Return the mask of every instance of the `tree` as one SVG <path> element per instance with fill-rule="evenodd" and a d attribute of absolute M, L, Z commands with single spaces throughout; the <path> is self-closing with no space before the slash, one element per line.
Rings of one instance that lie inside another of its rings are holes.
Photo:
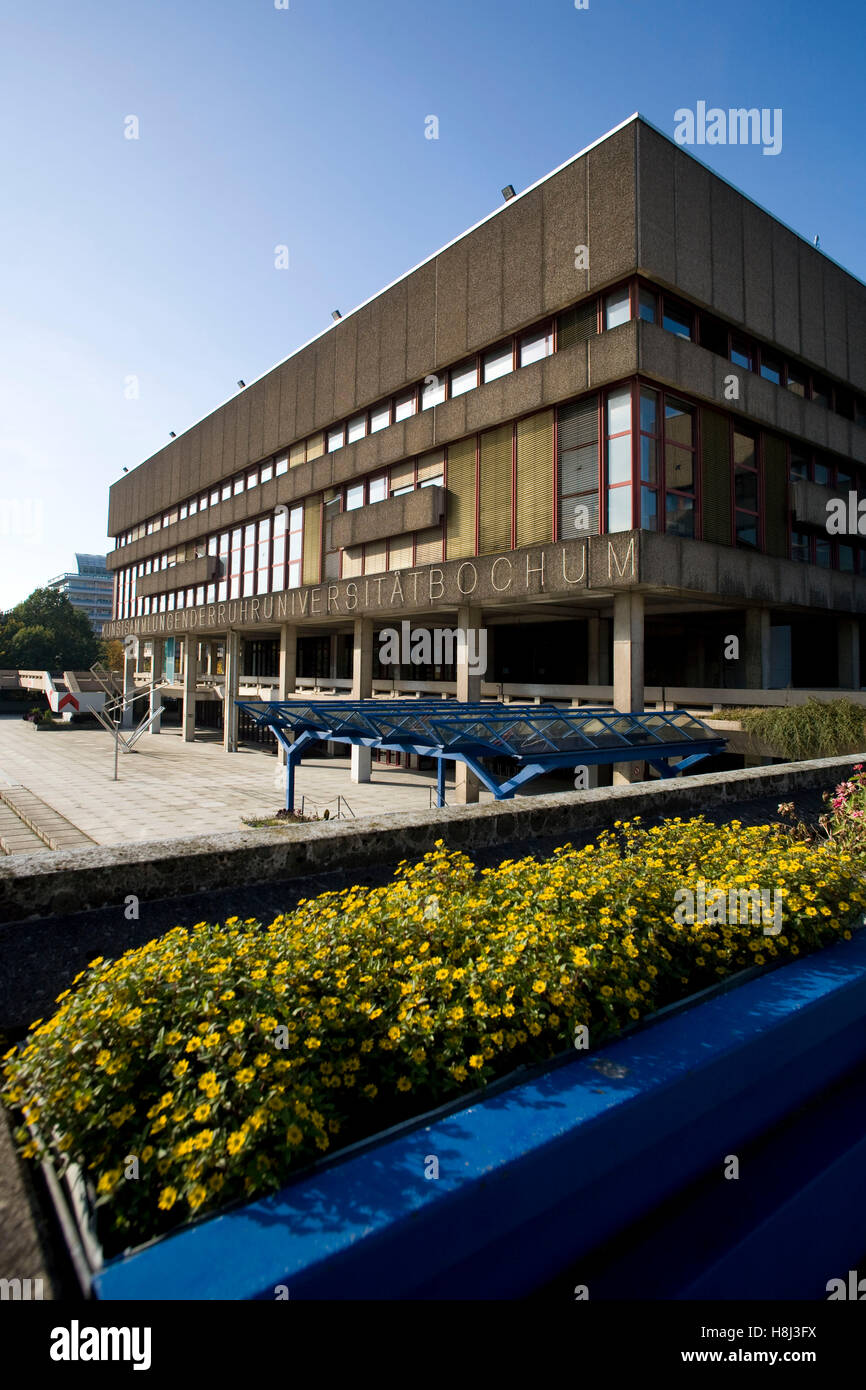
<path fill-rule="evenodd" d="M 115 639 L 108 641 L 103 641 L 100 645 L 100 660 L 110 671 L 117 672 L 124 670 L 124 648 L 121 641 Z"/>
<path fill-rule="evenodd" d="M 100 644 L 85 613 L 73 607 L 66 596 L 53 589 L 41 588 L 8 612 L 0 616 L 0 668 L 46 669 L 50 671 L 89 669 L 98 657 Z"/>

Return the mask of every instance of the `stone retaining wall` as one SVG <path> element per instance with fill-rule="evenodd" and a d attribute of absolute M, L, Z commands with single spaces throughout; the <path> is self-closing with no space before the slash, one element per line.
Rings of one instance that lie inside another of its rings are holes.
<path fill-rule="evenodd" d="M 865 754 L 599 789 L 406 814 L 360 817 L 352 822 L 323 822 L 183 839 L 168 839 L 39 855 L 11 856 L 0 864 L 0 923 L 64 915 L 122 904 L 130 894 L 143 902 L 244 885 L 283 881 L 311 874 L 420 857 L 440 838 L 451 848 L 487 847 L 561 835 L 563 842 L 578 831 L 601 829 L 620 819 L 698 814 L 710 806 L 771 798 L 785 801 L 797 792 L 832 789 Z"/>

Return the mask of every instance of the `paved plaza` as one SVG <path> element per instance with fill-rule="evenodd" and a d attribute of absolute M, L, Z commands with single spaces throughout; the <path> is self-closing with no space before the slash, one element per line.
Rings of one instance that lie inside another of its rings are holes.
<path fill-rule="evenodd" d="M 132 753 L 119 755 L 119 781 L 113 782 L 114 754 L 112 738 L 104 731 L 84 726 L 48 733 L 37 733 L 20 717 L 0 716 L 0 787 L 24 786 L 100 845 L 240 830 L 242 817 L 275 812 L 284 802 L 278 759 L 267 749 L 247 747 L 227 755 L 214 735 L 202 732 L 194 743 L 184 743 L 176 729 L 141 738 Z M 306 808 L 336 815 L 338 794 L 346 798 L 355 815 L 425 811 L 429 808 L 431 788 L 435 794 L 435 775 L 374 763 L 371 783 L 354 785 L 349 779 L 349 757 L 303 761 L 296 774 L 296 807 L 304 796 Z M 445 799 L 451 803 L 454 790 L 448 785 Z M 482 789 L 481 801 L 491 800 L 490 794 Z"/>

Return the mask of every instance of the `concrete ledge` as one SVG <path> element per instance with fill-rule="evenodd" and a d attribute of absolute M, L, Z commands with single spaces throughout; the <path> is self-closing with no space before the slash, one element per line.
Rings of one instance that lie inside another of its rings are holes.
<path fill-rule="evenodd" d="M 698 814 L 709 806 L 769 798 L 786 799 L 797 791 L 829 790 L 846 777 L 855 761 L 866 760 L 866 754 L 638 784 L 399 815 L 360 817 L 349 823 L 323 823 L 75 850 L 44 856 L 21 855 L 0 864 L 0 922 L 11 922 L 123 904 L 129 894 L 146 901 L 264 882 L 276 882 L 336 868 L 351 868 L 423 855 L 440 837 L 451 847 L 470 849 L 561 835 L 563 841 L 579 830 L 598 830 L 620 819 Z"/>

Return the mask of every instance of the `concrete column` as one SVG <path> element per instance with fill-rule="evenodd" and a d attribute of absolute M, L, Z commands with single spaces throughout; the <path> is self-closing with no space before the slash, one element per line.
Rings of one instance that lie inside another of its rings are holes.
<path fill-rule="evenodd" d="M 297 657 L 297 626 L 290 624 L 283 624 L 280 631 L 279 669 L 278 684 L 278 699 L 282 701 L 294 694 L 296 687 Z M 287 756 L 283 745 L 278 745 L 278 757 L 281 764 L 285 765 Z M 292 735 L 284 731 L 291 741 Z"/>
<path fill-rule="evenodd" d="M 602 685 L 601 675 L 600 658 L 601 619 L 597 617 L 592 617 L 587 620 L 587 685 Z"/>
<path fill-rule="evenodd" d="M 165 645 L 163 640 L 154 638 L 152 645 L 151 680 L 153 682 L 161 678 L 164 673 L 165 667 L 164 657 Z M 159 734 L 161 730 L 162 696 L 159 690 L 152 689 L 150 696 L 150 713 L 158 715 L 151 724 L 148 731 L 151 734 Z"/>
<path fill-rule="evenodd" d="M 614 597 L 614 627 L 613 700 L 614 708 L 622 712 L 643 712 L 644 705 L 644 599 L 641 593 L 627 591 Z M 643 762 L 615 764 L 613 778 L 614 784 L 634 782 L 643 779 Z"/>
<path fill-rule="evenodd" d="M 457 700 L 463 702 L 478 702 L 481 698 L 481 676 L 469 673 L 467 643 L 459 644 L 457 653 L 456 670 Z M 480 782 L 464 763 L 457 761 L 455 765 L 455 804 L 473 804 L 479 801 Z M 482 621 L 481 609 L 467 605 L 459 608 L 457 616 L 457 628 L 459 632 L 467 632 L 471 629 L 480 629 Z"/>
<path fill-rule="evenodd" d="M 838 684 L 841 691 L 860 691 L 860 632 L 858 619 L 844 615 L 837 620 L 838 662 Z"/>
<path fill-rule="evenodd" d="M 353 638 L 352 700 L 368 699 L 372 697 L 373 633 L 372 619 L 366 618 L 355 618 Z M 355 783 L 369 782 L 371 778 L 372 756 L 371 749 L 352 745 L 351 750 L 351 781 Z"/>
<path fill-rule="evenodd" d="M 185 638 L 184 657 L 184 682 L 182 736 L 184 742 L 192 742 L 195 738 L 196 689 L 198 671 L 198 642 L 194 636 L 189 635 Z"/>
<path fill-rule="evenodd" d="M 770 611 L 766 609 L 751 608 L 746 610 L 745 621 L 744 649 L 741 653 L 743 676 L 746 689 L 765 690 L 769 688 L 771 664 L 771 632 Z"/>
<path fill-rule="evenodd" d="M 223 721 L 224 722 L 223 741 L 224 752 L 236 752 L 238 744 L 238 710 L 235 702 L 238 698 L 240 674 L 240 634 L 232 629 L 226 636 Z"/>
<path fill-rule="evenodd" d="M 136 688 L 135 681 L 135 674 L 140 646 L 136 650 L 130 643 L 130 648 L 124 648 L 123 683 L 124 695 L 129 702 L 123 708 L 120 724 L 121 728 L 128 729 L 133 727 L 134 717 L 134 706 L 130 699 Z"/>

